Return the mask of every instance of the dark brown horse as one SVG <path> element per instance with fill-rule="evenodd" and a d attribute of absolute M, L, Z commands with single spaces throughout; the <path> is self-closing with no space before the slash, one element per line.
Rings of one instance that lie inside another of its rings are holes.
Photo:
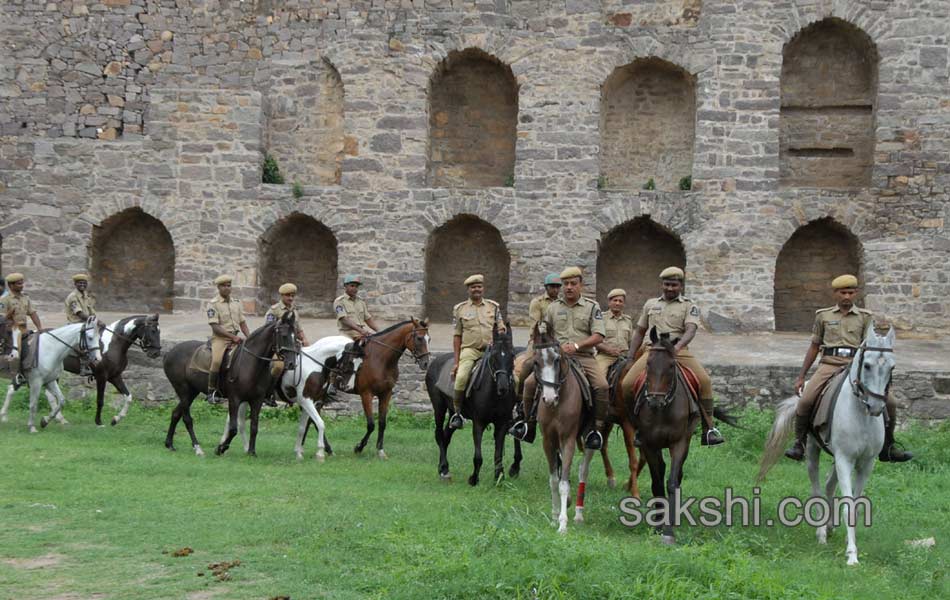
<path fill-rule="evenodd" d="M 92 370 L 92 376 L 96 382 L 97 394 L 96 425 L 102 426 L 101 414 L 103 407 L 106 383 L 111 383 L 124 398 L 124 402 L 119 412 L 111 419 L 111 425 L 115 425 L 125 417 L 132 401 L 132 396 L 121 376 L 128 364 L 128 351 L 132 345 L 139 345 L 150 359 L 157 358 L 161 353 L 161 346 L 159 324 L 159 316 L 155 314 L 151 316 L 140 315 L 127 317 L 104 327 L 100 327 L 100 340 L 104 357 Z M 68 355 L 64 360 L 64 370 L 76 374 L 81 374 L 81 365 L 77 355 Z"/>
<path fill-rule="evenodd" d="M 638 461 L 636 449 L 634 444 L 636 429 L 625 406 L 625 400 L 622 388 L 620 384 L 630 369 L 643 352 L 642 348 L 637 350 L 635 356 L 617 366 L 617 377 L 607 377 L 611 384 L 611 404 L 601 454 L 609 487 L 613 488 L 617 484 L 613 468 L 608 455 L 608 443 L 611 430 L 616 423 L 621 429 L 628 458 L 628 465 L 630 474 L 624 489 L 633 497 L 640 499 L 638 483 L 638 477 L 646 461 L 642 455 Z"/>
<path fill-rule="evenodd" d="M 373 408 L 373 397 L 379 398 L 379 429 L 376 446 L 378 456 L 385 459 L 384 438 L 387 417 L 393 389 L 398 379 L 398 363 L 402 355 L 408 350 L 421 370 L 426 371 L 429 360 L 428 343 L 429 345 L 428 324 L 427 319 L 419 320 L 412 318 L 393 325 L 366 338 L 363 347 L 363 360 L 356 377 L 355 391 L 361 398 L 363 410 L 366 417 L 366 433 L 354 449 L 354 453 L 361 453 L 375 428 Z"/>
<path fill-rule="evenodd" d="M 647 358 L 646 378 L 638 393 L 631 389 L 622 389 L 626 410 L 633 425 L 640 434 L 642 444 L 641 451 L 649 465 L 653 498 L 664 498 L 668 503 L 673 501 L 681 483 L 684 464 L 688 455 L 691 438 L 700 418 L 699 407 L 693 399 L 690 390 L 682 372 L 677 366 L 674 347 L 679 339 L 670 339 L 667 333 L 659 337 L 654 327 L 649 332 L 652 345 Z M 675 540 L 670 511 L 667 504 L 663 524 L 656 529 L 662 532 L 664 542 L 672 544 Z M 665 483 L 666 467 L 662 450 L 669 449 L 671 464 L 669 478 Z"/>
<path fill-rule="evenodd" d="M 226 432 L 215 452 L 220 455 L 227 450 L 232 439 L 237 434 L 239 406 L 245 401 L 250 405 L 251 415 L 250 437 L 247 454 L 256 455 L 255 448 L 259 414 L 265 397 L 273 387 L 275 379 L 271 372 L 271 365 L 275 355 L 286 363 L 296 359 L 287 355 L 297 353 L 293 313 L 288 311 L 281 319 L 270 322 L 252 332 L 248 338 L 231 350 L 232 358 L 223 362 L 219 380 L 219 389 L 229 400 L 229 416 Z M 200 456 L 204 454 L 196 437 L 190 412 L 191 404 L 199 392 L 207 394 L 208 374 L 188 368 L 194 353 L 205 341 L 187 341 L 179 344 L 166 353 L 163 363 L 165 373 L 179 398 L 179 403 L 173 411 L 164 446 L 175 451 L 173 443 L 175 429 L 179 420 L 183 420 L 190 436 L 195 453 Z"/>

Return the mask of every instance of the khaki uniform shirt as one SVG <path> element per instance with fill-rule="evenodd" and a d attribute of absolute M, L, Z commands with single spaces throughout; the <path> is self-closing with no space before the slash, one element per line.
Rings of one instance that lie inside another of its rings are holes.
<path fill-rule="evenodd" d="M 283 318 L 287 312 L 292 312 L 294 317 L 295 329 L 298 334 L 302 332 L 302 328 L 300 323 L 299 316 L 296 305 L 294 305 L 289 309 L 285 306 L 283 302 L 278 302 L 271 306 L 265 315 L 265 323 L 269 323 Z"/>
<path fill-rule="evenodd" d="M 489 299 L 484 299 L 477 305 L 470 300 L 463 301 L 453 307 L 453 321 L 454 335 L 461 336 L 461 349 L 472 348 L 478 350 L 482 350 L 488 346 L 492 340 L 493 325 L 497 323 L 502 326 L 503 320 L 499 304 Z"/>
<path fill-rule="evenodd" d="M 864 340 L 865 333 L 872 320 L 873 315 L 870 311 L 854 306 L 849 312 L 845 313 L 837 306 L 817 310 L 813 331 L 812 342 L 824 347 L 836 347 L 843 346 L 857 348 Z"/>
<path fill-rule="evenodd" d="M 685 333 L 687 324 L 700 325 L 700 309 L 689 299 L 681 295 L 672 301 L 667 301 L 663 296 L 649 300 L 645 303 L 636 326 L 645 328 L 648 332 L 655 325 L 658 335 L 666 333 L 672 338 L 682 337 Z"/>
<path fill-rule="evenodd" d="M 26 294 L 14 295 L 12 292 L 7 295 L 0 298 L 0 304 L 3 314 L 8 314 L 12 312 L 12 319 L 14 323 L 22 328 L 27 327 L 27 319 L 29 315 L 35 311 L 29 296 Z"/>
<path fill-rule="evenodd" d="M 73 290 L 67 297 L 65 301 L 66 318 L 68 323 L 76 323 L 81 321 L 77 314 L 81 312 L 88 317 L 96 315 L 95 307 L 96 299 L 91 293 L 81 293 L 77 290 Z"/>
<path fill-rule="evenodd" d="M 207 306 L 207 315 L 209 324 L 218 324 L 226 331 L 232 334 L 237 334 L 240 330 L 240 326 L 245 320 L 241 303 L 233 298 L 226 300 L 218 294 Z"/>
<path fill-rule="evenodd" d="M 632 336 L 634 325 L 632 317 L 623 313 L 615 317 L 612 312 L 608 311 L 604 318 L 605 338 L 604 342 L 609 345 L 619 349 L 623 352 L 628 351 Z"/>
<path fill-rule="evenodd" d="M 547 308 L 556 300 L 552 300 L 546 293 L 532 299 L 529 305 L 529 319 L 530 317 L 532 327 L 543 319 Z"/>
<path fill-rule="evenodd" d="M 545 320 L 550 321 L 554 327 L 554 335 L 559 343 L 579 343 L 596 333 L 606 336 L 603 315 L 597 302 L 588 298 L 581 297 L 575 305 L 569 306 L 564 299 L 559 299 L 550 305 L 545 314 Z M 594 353 L 593 347 L 579 350 L 580 354 L 590 355 Z"/>
<path fill-rule="evenodd" d="M 334 310 L 337 320 L 337 326 L 339 331 L 346 333 L 353 331 L 350 327 L 344 325 L 342 319 L 349 318 L 356 322 L 361 327 L 366 326 L 366 321 L 372 317 L 368 310 L 367 304 L 363 299 L 358 297 L 351 299 L 346 293 L 334 299 Z"/>

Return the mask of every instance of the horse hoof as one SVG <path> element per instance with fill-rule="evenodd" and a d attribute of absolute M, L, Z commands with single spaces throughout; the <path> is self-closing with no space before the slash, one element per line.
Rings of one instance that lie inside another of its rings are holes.
<path fill-rule="evenodd" d="M 443 473 L 439 473 L 439 476 L 442 481 L 450 481 L 452 480 L 452 476 L 450 472 L 445 472 Z"/>
<path fill-rule="evenodd" d="M 470 476 L 468 479 L 468 484 L 473 487 L 478 485 L 479 479 L 475 476 Z"/>
<path fill-rule="evenodd" d="M 37 433 L 38 433 L 38 431 L 35 426 L 31 426 L 29 430 L 29 432 L 34 434 Z"/>
<path fill-rule="evenodd" d="M 851 566 L 859 564 L 857 553 L 847 552 L 847 565 Z"/>
<path fill-rule="evenodd" d="M 674 536 L 670 535 L 663 535 L 661 539 L 663 544 L 666 545 L 675 545 L 675 540 Z"/>
<path fill-rule="evenodd" d="M 608 480 L 607 485 L 608 483 L 608 488 L 612 489 L 616 488 L 617 483 L 616 482 L 616 478 L 611 476 Z"/>
<path fill-rule="evenodd" d="M 578 524 L 583 524 L 584 522 L 584 518 L 582 514 L 576 514 L 574 518 L 574 522 Z"/>
<path fill-rule="evenodd" d="M 354 453 L 357 454 L 361 454 L 363 449 L 361 446 L 358 445 L 354 447 Z"/>
<path fill-rule="evenodd" d="M 220 445 L 216 447 L 215 451 L 215 455 L 222 455 L 225 451 L 222 447 Z"/>
<path fill-rule="evenodd" d="M 255 451 L 247 451 L 246 454 L 248 456 L 256 458 L 257 456 Z"/>
<path fill-rule="evenodd" d="M 325 454 L 321 452 L 317 452 L 315 455 L 315 459 L 319 462 L 321 463 L 325 462 L 326 458 Z"/>
<path fill-rule="evenodd" d="M 827 544 L 827 533 L 824 529 L 820 529 L 816 531 L 817 543 L 819 544 Z"/>
<path fill-rule="evenodd" d="M 60 419 L 59 421 L 61 425 L 66 426 L 68 426 L 70 423 L 65 419 Z"/>
<path fill-rule="evenodd" d="M 205 456 L 205 454 L 203 450 L 200 446 L 195 446 L 194 450 L 196 455 L 197 456 L 201 456 L 201 457 Z"/>
<path fill-rule="evenodd" d="M 113 417 L 111 421 L 111 425 L 114 426 L 119 422 L 119 418 L 117 417 Z"/>
<path fill-rule="evenodd" d="M 558 531 L 558 533 L 562 535 L 566 535 L 568 530 L 567 531 L 567 526 L 566 522 L 559 524 Z"/>
<path fill-rule="evenodd" d="M 166 443 L 166 447 L 169 451 L 174 452 L 176 451 L 176 449 L 173 445 L 167 444 Z"/>
<path fill-rule="evenodd" d="M 296 460 L 301 461 L 303 460 L 304 456 L 305 455 L 301 452 L 298 452 L 294 455 L 296 456 Z"/>
<path fill-rule="evenodd" d="M 41 428 L 45 428 L 44 429 L 48 426 L 49 422 L 47 418 L 45 417 L 43 417 L 40 422 Z"/>
<path fill-rule="evenodd" d="M 516 478 L 518 477 L 520 473 L 520 469 L 517 469 L 513 467 L 511 467 L 508 472 L 508 476 L 511 478 Z"/>
<path fill-rule="evenodd" d="M 97 427 L 101 427 L 103 426 L 101 420 L 96 420 L 95 423 Z"/>
<path fill-rule="evenodd" d="M 8 421 L 8 416 L 5 414 L 1 415 L 0 416 L 0 422 L 5 423 L 9 422 Z"/>
<path fill-rule="evenodd" d="M 379 450 L 378 453 L 378 458 L 384 460 L 388 460 L 388 457 L 384 450 Z"/>

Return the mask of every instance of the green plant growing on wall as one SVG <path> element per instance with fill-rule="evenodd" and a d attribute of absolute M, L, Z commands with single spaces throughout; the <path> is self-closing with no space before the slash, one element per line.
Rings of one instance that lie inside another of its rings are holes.
<path fill-rule="evenodd" d="M 679 181 L 679 189 L 683 191 L 688 191 L 692 189 L 692 180 L 691 176 L 684 176 Z"/>
<path fill-rule="evenodd" d="M 504 187 L 514 187 L 515 180 L 513 172 L 507 176 L 506 177 L 504 181 Z"/>
<path fill-rule="evenodd" d="M 604 175 L 599 175 L 597 181 L 597 190 L 603 190 L 607 188 L 609 184 L 608 178 Z"/>
<path fill-rule="evenodd" d="M 304 194 L 304 187 L 300 182 L 295 180 L 292 186 L 292 194 L 295 199 L 300 199 Z"/>
<path fill-rule="evenodd" d="M 279 167 L 275 158 L 269 154 L 265 154 L 262 171 L 262 183 L 267 184 L 284 184 L 284 178 L 280 172 Z"/>
<path fill-rule="evenodd" d="M 651 191 L 656 189 L 654 178 L 651 177 L 644 186 L 643 189 L 646 190 L 651 190 Z"/>

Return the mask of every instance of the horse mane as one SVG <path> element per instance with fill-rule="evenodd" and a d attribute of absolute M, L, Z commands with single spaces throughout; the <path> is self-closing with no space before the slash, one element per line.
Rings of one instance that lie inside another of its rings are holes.
<path fill-rule="evenodd" d="M 412 323 L 412 320 L 403 320 L 373 334 L 368 337 L 375 337 L 384 335 L 389 333 L 396 329 L 400 328 L 408 323 Z"/>
<path fill-rule="evenodd" d="M 275 327 L 279 320 L 275 320 L 270 322 L 265 322 L 264 324 L 253 331 L 247 337 L 244 342 L 245 344 L 254 340 L 260 335 L 262 334 L 265 329 Z"/>

